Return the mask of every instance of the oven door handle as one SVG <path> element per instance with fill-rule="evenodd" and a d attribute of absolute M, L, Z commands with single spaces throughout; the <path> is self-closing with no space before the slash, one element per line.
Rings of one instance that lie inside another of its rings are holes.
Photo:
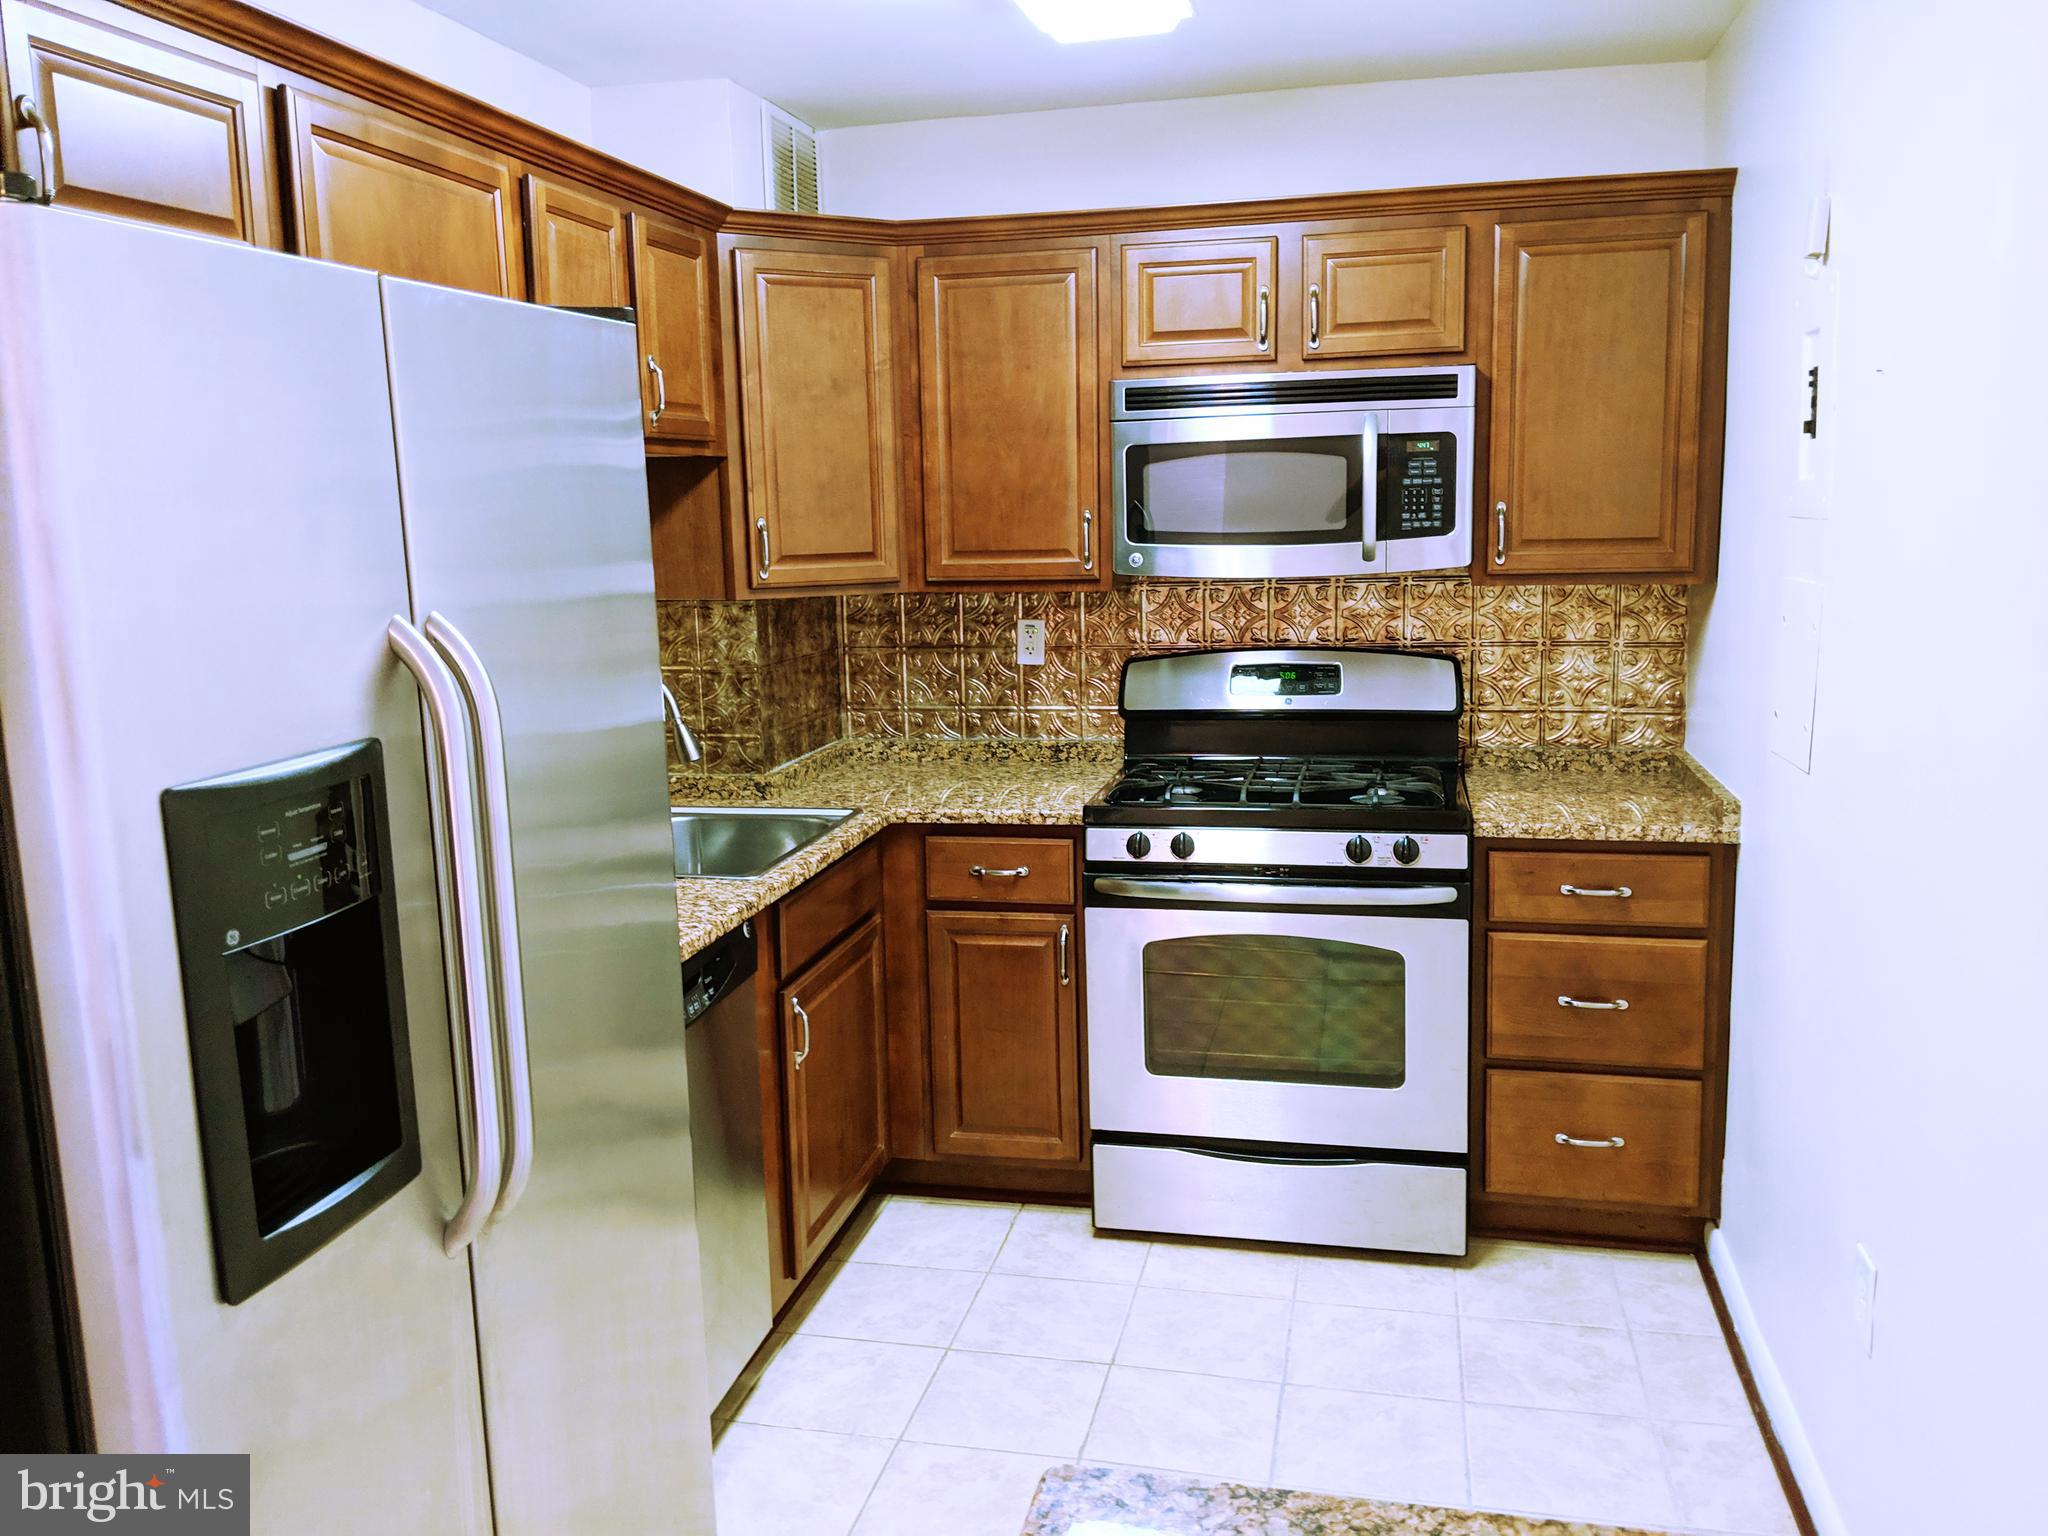
<path fill-rule="evenodd" d="M 1229 1151 L 1221 1149 L 1189 1146 L 1178 1149 L 1199 1156 L 1244 1163 L 1296 1167 L 1338 1167 L 1367 1166 L 1386 1162 L 1385 1158 L 1340 1153 L 1291 1155 Z"/>
<path fill-rule="evenodd" d="M 1094 893 L 1140 900 L 1217 903 L 1241 906 L 1315 906 L 1357 908 L 1406 908 L 1456 904 L 1463 894 L 1457 887 L 1436 885 L 1370 887 L 1303 885 L 1243 881 L 1157 880 L 1099 877 L 1091 883 Z"/>

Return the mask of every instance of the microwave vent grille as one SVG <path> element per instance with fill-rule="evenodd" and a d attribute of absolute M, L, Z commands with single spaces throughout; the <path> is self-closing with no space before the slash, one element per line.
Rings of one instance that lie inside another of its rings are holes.
<path fill-rule="evenodd" d="M 1221 378 L 1197 383 L 1151 385 L 1127 384 L 1122 392 L 1121 410 L 1133 412 L 1267 405 L 1381 403 L 1393 401 L 1454 400 L 1460 395 L 1460 379 L 1456 372 L 1448 371 L 1438 374 L 1403 374 L 1381 377 L 1351 375 L 1320 377 L 1248 376 Z"/>

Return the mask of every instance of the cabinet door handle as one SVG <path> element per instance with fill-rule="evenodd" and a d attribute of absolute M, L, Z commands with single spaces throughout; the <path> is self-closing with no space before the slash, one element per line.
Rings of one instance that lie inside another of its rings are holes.
<path fill-rule="evenodd" d="M 666 407 L 665 376 L 655 356 L 651 353 L 646 355 L 646 365 L 654 380 L 656 391 L 656 404 L 648 414 L 648 421 L 650 426 L 657 424 Z"/>
<path fill-rule="evenodd" d="M 17 125 L 28 127 L 34 132 L 37 145 L 39 176 L 37 184 L 38 202 L 49 203 L 54 199 L 54 149 L 52 129 L 32 98 L 25 94 L 14 97 L 13 110 Z"/>
<path fill-rule="evenodd" d="M 1585 1000 L 1561 994 L 1557 1000 L 1559 1006 L 1581 1010 L 1608 1011 L 1626 1011 L 1631 1006 L 1626 998 L 1619 998 L 1605 1001 Z"/>
<path fill-rule="evenodd" d="M 1059 984 L 1064 987 L 1071 984 L 1071 974 L 1069 964 L 1070 936 L 1070 925 L 1063 923 L 1059 930 L 1057 947 Z"/>
<path fill-rule="evenodd" d="M 1092 509 L 1083 508 L 1081 515 L 1082 553 L 1081 563 L 1083 571 L 1092 571 L 1094 566 L 1093 533 L 1093 518 Z"/>
<path fill-rule="evenodd" d="M 1503 501 L 1497 501 L 1494 511 L 1495 515 L 1495 535 L 1494 564 L 1504 565 L 1506 557 L 1506 536 L 1507 504 Z"/>
<path fill-rule="evenodd" d="M 976 878 L 1027 878 L 1031 872 L 1029 866 L 1019 866 L 1011 868 L 1001 868 L 973 865 L 968 872 Z"/>
<path fill-rule="evenodd" d="M 758 540 L 759 552 L 758 577 L 763 580 L 769 579 L 771 571 L 771 556 L 769 531 L 766 517 L 760 517 L 755 520 L 755 528 Z"/>
<path fill-rule="evenodd" d="M 1564 896 L 1593 898 L 1624 899 L 1632 896 L 1632 888 L 1625 885 L 1605 888 L 1585 888 L 1570 884 L 1560 884 L 1559 893 Z"/>
<path fill-rule="evenodd" d="M 1256 306 L 1256 346 L 1262 352 L 1267 349 L 1269 337 L 1269 312 L 1270 292 L 1267 286 L 1261 285 L 1257 291 Z"/>
<path fill-rule="evenodd" d="M 1589 1139 L 1575 1138 L 1563 1132 L 1557 1132 L 1554 1137 L 1556 1144 L 1579 1148 L 1594 1149 L 1622 1149 L 1626 1144 L 1624 1138 L 1617 1136 L 1599 1139 Z"/>
<path fill-rule="evenodd" d="M 1320 348 L 1320 290 L 1318 284 L 1311 284 L 1308 289 L 1307 304 L 1308 323 L 1307 330 L 1307 348 L 1312 351 Z"/>
<path fill-rule="evenodd" d="M 811 1050 L 811 1035 L 810 1020 L 808 1014 L 796 997 L 792 997 L 790 1006 L 796 1018 L 802 1026 L 802 1044 L 794 1054 L 793 1069 L 800 1071 Z"/>

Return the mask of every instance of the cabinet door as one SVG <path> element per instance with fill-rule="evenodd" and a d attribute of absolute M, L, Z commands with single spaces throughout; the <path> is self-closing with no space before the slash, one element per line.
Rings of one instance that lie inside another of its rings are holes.
<path fill-rule="evenodd" d="M 1696 211 L 1501 225 L 1497 234 L 1491 447 L 1492 507 L 1485 528 L 1485 568 L 1509 578 L 1543 575 L 1682 577 L 1695 573 L 1699 524 L 1708 214 Z"/>
<path fill-rule="evenodd" d="M 1077 1163 L 1081 1152 L 1074 926 L 1071 914 L 934 912 L 927 914 L 934 1147 L 939 1156 L 1003 1158 Z"/>
<path fill-rule="evenodd" d="M 287 125 L 289 193 L 300 254 L 408 278 L 507 297 L 524 297 L 524 268 L 513 164 L 500 154 L 392 114 L 288 87 L 283 92 Z"/>
<path fill-rule="evenodd" d="M 782 988 L 780 1000 L 792 1251 L 799 1276 L 808 1269 L 857 1205 L 886 1160 L 883 983 L 880 918 L 873 917 Z"/>
<path fill-rule="evenodd" d="M 9 0 L 4 10 L 6 71 L 12 93 L 29 101 L 44 130 L 33 136 L 18 111 L 7 125 L 18 132 L 22 169 L 54 187 L 56 205 L 265 246 L 278 244 L 269 135 L 254 60 L 111 6 L 80 5 L 78 15 L 22 0 Z"/>
<path fill-rule="evenodd" d="M 715 244 L 711 234 L 652 215 L 632 214 L 633 289 L 643 353 L 641 379 L 649 439 L 660 442 L 705 443 L 717 438 L 718 343 L 714 289 Z"/>
<path fill-rule="evenodd" d="M 1264 237 L 1171 242 L 1120 241 L 1123 321 L 1122 359 L 1125 365 L 1271 359 L 1275 354 L 1271 308 L 1278 239 Z"/>
<path fill-rule="evenodd" d="M 1304 360 L 1460 350 L 1464 344 L 1466 230 L 1462 227 L 1311 233 L 1302 238 L 1301 334 Z"/>
<path fill-rule="evenodd" d="M 1102 528 L 1096 516 L 1101 459 L 1094 250 L 1076 250 L 925 257 L 919 267 L 926 577 L 932 582 L 1091 579 L 1101 566 Z"/>
<path fill-rule="evenodd" d="M 887 257 L 741 248 L 736 257 L 749 587 L 756 588 L 895 581 L 902 575 L 900 548 L 901 498 L 890 261 Z"/>
<path fill-rule="evenodd" d="M 532 301 L 547 306 L 622 308 L 631 304 L 627 274 L 625 214 L 620 206 L 600 195 L 528 174 L 523 181 Z"/>

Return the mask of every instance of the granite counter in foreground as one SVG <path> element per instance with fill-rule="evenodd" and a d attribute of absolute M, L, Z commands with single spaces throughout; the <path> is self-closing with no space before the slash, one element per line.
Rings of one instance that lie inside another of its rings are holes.
<path fill-rule="evenodd" d="M 942 743 L 857 739 L 834 744 L 783 768 L 756 775 L 679 770 L 671 775 L 672 802 L 679 805 L 770 805 L 853 810 L 856 814 L 764 875 L 749 879 L 684 878 L 677 881 L 679 939 L 685 957 L 754 917 L 890 824 L 1079 825 L 1083 807 L 1115 780 L 1122 760 L 1119 744 L 988 741 Z M 1532 750 L 1474 752 L 1465 773 L 1477 837 L 1733 844 L 1740 819 L 1735 800 L 1683 752 Z"/>
<path fill-rule="evenodd" d="M 1477 837 L 1500 838 L 1727 844 L 1739 842 L 1739 808 L 1735 798 L 1684 751 L 1557 749 L 1483 749 L 1469 754 L 1465 777 Z"/>
<path fill-rule="evenodd" d="M 1080 1536 L 1114 1532 L 1118 1536 L 1655 1536 L 1638 1530 L 1262 1488 L 1118 1468 L 1071 1466 L 1053 1468 L 1045 1474 L 1021 1536 Z"/>

